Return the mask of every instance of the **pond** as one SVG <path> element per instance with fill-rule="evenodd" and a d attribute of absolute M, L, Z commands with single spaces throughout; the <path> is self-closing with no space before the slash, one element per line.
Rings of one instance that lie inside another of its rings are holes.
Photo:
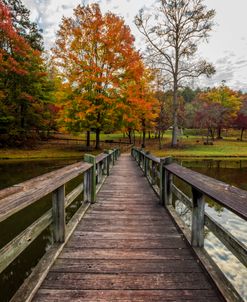
<path fill-rule="evenodd" d="M 18 257 L 0 276 L 0 302 L 7 302 L 29 273 L 52 243 L 51 229 L 47 229 L 40 235 L 38 239 L 31 244 L 29 248 Z M 0 161 L 0 189 L 11 186 L 12 185 L 73 163 L 81 159 L 62 159 L 57 160 L 46 160 L 14 161 L 6 160 Z M 182 165 L 196 171 L 246 190 L 247 190 L 247 160 L 242 161 L 238 160 L 187 160 L 179 160 Z M 213 235 L 208 232 L 206 234 L 205 246 L 208 252 L 214 259 L 241 294 L 247 300 L 247 275 L 246 268 L 241 265 L 224 247 Z M 27 208 L 6 221 L 0 224 L 0 248 L 45 212 L 51 205 L 51 194 L 44 198 L 34 205 Z M 246 230 L 247 227 L 245 222 L 221 207 L 208 200 L 206 211 L 219 222 L 229 229 L 234 230 L 234 234 L 247 245 Z M 176 207 L 188 225 L 190 224 L 190 213 L 178 202 L 176 202 Z M 185 193 L 190 194 L 190 190 L 183 182 L 177 184 Z M 69 191 L 83 179 L 77 179 L 65 189 Z M 70 217 L 73 213 L 73 208 L 66 214 Z"/>
<path fill-rule="evenodd" d="M 179 160 L 180 164 L 186 167 L 203 174 L 217 179 L 245 190 L 247 190 L 247 160 Z M 206 229 L 205 240 L 205 248 L 226 276 L 245 300 L 247 302 L 247 270 L 224 246 L 213 234 Z M 246 234 L 247 226 L 247 222 L 237 216 L 226 209 L 223 208 L 208 198 L 206 198 L 206 212 L 228 230 L 244 244 L 247 246 L 247 239 Z M 181 202 L 175 201 L 177 211 L 188 226 L 191 226 L 191 213 Z M 191 190 L 188 185 L 176 178 L 176 183 L 179 188 L 189 196 L 191 197 Z"/>
<path fill-rule="evenodd" d="M 31 273 L 32 269 L 50 246 L 52 242 L 51 230 L 48 228 L 31 244 L 29 248 L 24 251 L 8 268 L 0 274 L 0 301 L 5 302 L 9 301 L 11 297 L 19 287 L 27 276 Z M 79 160 L 80 159 L 57 159 L 55 160 L 5 160 L 0 161 L 0 189 L 19 183 L 37 176 L 63 167 Z M 51 193 L 36 203 L 14 215 L 0 224 L 0 248 L 2 247 L 22 231 L 50 208 L 52 198 Z M 72 204 L 72 208 L 67 213 L 67 217 L 71 216 L 76 209 L 72 209 L 76 205 Z M 68 191 L 78 183 L 76 179 L 73 184 L 69 184 L 66 188 Z"/>

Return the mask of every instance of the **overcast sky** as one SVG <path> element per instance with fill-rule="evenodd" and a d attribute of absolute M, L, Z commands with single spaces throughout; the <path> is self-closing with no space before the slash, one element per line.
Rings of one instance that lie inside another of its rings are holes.
<path fill-rule="evenodd" d="M 209 43 L 200 47 L 200 55 L 215 65 L 217 72 L 210 80 L 202 80 L 203 85 L 212 86 L 220 84 L 222 80 L 225 80 L 227 85 L 235 89 L 239 89 L 247 91 L 247 30 L 245 23 L 247 8 L 247 0 L 205 0 L 205 4 L 210 8 L 216 9 L 216 17 L 215 19 L 216 25 L 210 37 Z M 23 3 L 30 9 L 32 19 L 37 22 L 43 30 L 46 48 L 49 49 L 54 43 L 56 31 L 63 15 L 67 17 L 72 15 L 73 9 L 83 1 L 79 0 L 23 0 Z M 147 0 L 143 1 L 137 0 L 101 0 L 95 1 L 85 0 L 84 3 L 98 2 L 104 12 L 109 10 L 123 17 L 131 28 L 133 33 L 136 37 L 136 44 L 139 49 L 144 44 L 137 30 L 133 21 L 135 16 L 140 8 L 151 6 L 154 0 Z"/>

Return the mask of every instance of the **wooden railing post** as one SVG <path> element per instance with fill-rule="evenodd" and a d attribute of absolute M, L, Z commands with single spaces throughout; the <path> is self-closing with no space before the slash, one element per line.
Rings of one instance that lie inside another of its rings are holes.
<path fill-rule="evenodd" d="M 117 161 L 118 155 L 118 150 L 116 149 L 114 149 L 114 153 L 115 161 Z"/>
<path fill-rule="evenodd" d="M 145 156 L 144 157 L 144 176 L 147 177 L 148 173 L 148 158 Z M 147 155 L 149 154 L 149 151 L 146 151 L 145 155 Z"/>
<path fill-rule="evenodd" d="M 53 236 L 54 242 L 59 243 L 63 243 L 65 240 L 65 185 L 62 185 L 52 193 L 52 205 L 53 225 Z"/>
<path fill-rule="evenodd" d="M 108 155 L 106 159 L 106 175 L 109 176 L 110 174 L 110 155 L 108 150 L 104 152 L 104 153 Z"/>
<path fill-rule="evenodd" d="M 115 150 L 111 151 L 112 161 L 113 167 L 115 164 L 115 160 L 114 151 Z"/>
<path fill-rule="evenodd" d="M 172 157 L 168 157 L 164 159 L 163 158 L 161 168 L 162 172 L 160 175 L 160 182 L 162 182 L 161 187 L 161 193 L 162 191 L 161 198 L 162 198 L 161 201 L 165 206 L 173 204 L 172 203 L 172 191 L 171 186 L 172 188 L 173 175 L 166 170 L 165 167 L 167 165 L 171 163 L 172 161 Z"/>
<path fill-rule="evenodd" d="M 162 158 L 160 160 L 160 203 L 163 205 L 165 205 L 165 184 L 164 186 L 165 182 L 165 163 L 166 159 Z"/>
<path fill-rule="evenodd" d="M 91 167 L 89 175 L 90 175 L 89 180 L 89 185 L 88 183 L 90 190 L 90 197 L 89 201 L 92 203 L 95 203 L 96 201 L 96 160 L 95 156 L 87 154 L 85 154 L 84 157 L 84 161 L 92 164 L 93 166 Z"/>
<path fill-rule="evenodd" d="M 107 154 L 107 156 L 105 160 L 105 175 L 109 176 L 110 166 L 110 162 L 109 155 L 107 151 L 104 151 L 105 154 Z"/>
<path fill-rule="evenodd" d="M 84 173 L 84 202 L 90 202 L 90 194 L 91 190 L 90 188 L 91 182 L 90 184 L 91 174 L 91 169 L 89 170 L 88 171 Z"/>
<path fill-rule="evenodd" d="M 194 247 L 203 247 L 204 245 L 204 222 L 205 204 L 204 197 L 203 193 L 202 193 L 194 188 L 192 188 L 192 203 L 193 201 L 192 208 L 192 226 L 191 245 Z"/>
<path fill-rule="evenodd" d="M 137 151 L 138 153 L 137 152 L 138 156 L 137 155 L 138 158 L 138 162 L 137 160 L 139 167 L 141 164 L 141 155 L 140 150 Z"/>

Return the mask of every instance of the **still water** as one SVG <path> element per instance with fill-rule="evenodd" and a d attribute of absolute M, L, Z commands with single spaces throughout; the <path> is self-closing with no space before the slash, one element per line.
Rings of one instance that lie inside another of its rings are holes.
<path fill-rule="evenodd" d="M 247 190 L 247 161 L 235 160 L 236 161 L 224 160 L 183 160 L 179 163 L 193 170 L 203 174 L 217 179 L 245 190 Z M 247 270 L 224 246 L 212 233 L 206 230 L 205 239 L 205 248 L 214 260 L 234 286 L 246 302 L 247 300 Z M 247 228 L 247 222 L 240 218 L 236 215 L 218 205 L 207 197 L 206 202 L 206 212 L 229 231 L 244 244 L 247 246 L 247 238 L 246 234 Z M 189 227 L 191 224 L 191 214 L 180 201 L 176 201 L 176 209 L 179 213 L 181 217 Z M 191 191 L 188 185 L 178 180 L 176 180 L 178 187 L 188 195 L 191 197 Z"/>
<path fill-rule="evenodd" d="M 52 243 L 51 230 L 47 229 L 40 235 L 38 239 L 31 244 L 29 248 L 18 257 L 0 276 L 0 302 L 7 302 L 26 277 Z M 11 186 L 12 185 L 73 163 L 78 160 L 75 159 L 71 160 L 50 160 L 14 161 L 6 160 L 0 161 L 0 189 Z M 182 165 L 196 171 L 246 190 L 247 190 L 247 161 L 211 160 L 190 160 L 186 159 L 186 161 L 179 161 Z M 205 245 L 208 252 L 213 258 L 238 290 L 243 297 L 247 300 L 247 275 L 246 268 L 233 256 L 227 251 L 224 247 L 211 233 L 207 232 L 206 236 Z M 49 195 L 43 199 L 0 224 L 0 248 L 3 246 L 51 207 L 51 196 Z M 246 230 L 247 226 L 244 221 L 228 211 L 208 200 L 206 211 L 219 222 L 234 233 L 235 236 L 245 244 L 247 244 Z M 190 213 L 185 209 L 181 203 L 176 202 L 176 207 L 179 212 L 188 225 L 190 224 Z M 176 183 L 186 194 L 190 195 L 190 188 L 182 182 Z M 83 179 L 78 179 L 66 187 L 67 193 Z M 68 218 L 74 213 L 71 208 L 67 213 Z"/>
<path fill-rule="evenodd" d="M 22 283 L 27 276 L 31 273 L 32 269 L 43 255 L 47 249 L 51 246 L 52 242 L 51 230 L 48 228 L 4 271 L 0 275 L 0 302 L 7 302 Z M 70 160 L 58 159 L 60 160 L 38 160 L 20 161 L 4 160 L 0 161 L 0 189 L 16 184 L 40 175 L 73 163 L 79 160 L 74 159 Z M 0 224 L 0 248 L 1 248 L 31 224 L 51 207 L 51 193 L 34 204 L 14 215 Z M 70 183 L 66 187 L 66 191 L 70 191 L 80 180 L 75 180 L 74 183 Z M 67 219 L 72 215 L 75 210 L 75 204 L 72 204 L 71 209 L 68 210 L 67 215 Z"/>

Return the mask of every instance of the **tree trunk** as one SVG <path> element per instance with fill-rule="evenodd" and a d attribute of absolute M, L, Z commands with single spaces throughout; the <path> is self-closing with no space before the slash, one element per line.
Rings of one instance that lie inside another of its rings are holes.
<path fill-rule="evenodd" d="M 145 148 L 146 134 L 146 130 L 145 119 L 143 119 L 142 122 L 142 129 L 143 133 L 142 138 L 142 146 L 140 147 Z"/>
<path fill-rule="evenodd" d="M 173 99 L 173 122 L 172 137 L 172 141 L 171 146 L 173 147 L 177 147 L 178 141 L 178 104 L 177 104 L 178 102 L 177 97 L 178 99 L 177 93 L 178 95 L 178 91 L 177 80 L 175 76 L 174 80 L 174 84 Z"/>
<path fill-rule="evenodd" d="M 208 146 L 209 142 L 209 135 L 211 134 L 212 136 L 212 131 L 209 127 L 208 129 L 206 143 Z"/>
<path fill-rule="evenodd" d="M 133 132 L 133 143 L 135 146 L 136 141 L 135 130 Z"/>
<path fill-rule="evenodd" d="M 89 147 L 90 147 L 90 131 L 87 131 L 86 136 L 86 146 Z"/>
<path fill-rule="evenodd" d="M 241 128 L 241 132 L 240 141 L 243 141 L 243 135 L 245 128 Z"/>
<path fill-rule="evenodd" d="M 95 149 L 100 149 L 100 130 L 98 127 L 96 130 L 96 142 Z"/>
<path fill-rule="evenodd" d="M 158 140 L 159 142 L 159 148 L 161 151 L 162 147 L 162 143 L 161 142 L 162 140 L 160 130 L 159 132 Z"/>
<path fill-rule="evenodd" d="M 221 130 L 221 126 L 220 125 L 217 129 L 217 139 L 222 139 L 221 132 L 222 128 Z"/>
<path fill-rule="evenodd" d="M 214 141 L 214 132 L 212 128 L 209 128 L 209 132 L 213 141 Z"/>
<path fill-rule="evenodd" d="M 128 130 L 128 136 L 130 145 L 132 142 L 132 130 Z"/>
<path fill-rule="evenodd" d="M 151 139 L 151 131 L 148 131 L 149 139 Z"/>

